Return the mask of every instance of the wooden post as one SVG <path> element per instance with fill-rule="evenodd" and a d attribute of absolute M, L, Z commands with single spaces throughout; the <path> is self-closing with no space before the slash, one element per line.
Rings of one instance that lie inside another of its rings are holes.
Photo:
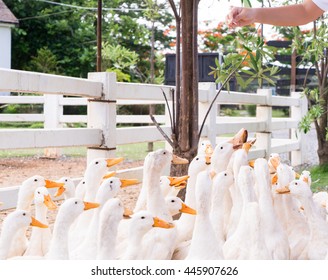
<path fill-rule="evenodd" d="M 291 139 L 293 140 L 297 140 L 299 144 L 299 149 L 291 152 L 291 164 L 292 166 L 296 166 L 300 165 L 304 163 L 304 157 L 306 146 L 306 144 L 304 140 L 304 133 L 302 132 L 296 127 L 291 129 Z M 299 98 L 300 103 L 299 106 L 291 106 L 291 116 L 292 120 L 299 122 L 306 114 L 308 109 L 308 103 L 306 98 L 305 97 L 301 97 L 301 93 L 299 92 L 291 92 L 291 97 L 295 98 Z"/>
<path fill-rule="evenodd" d="M 88 147 L 87 154 L 87 162 L 89 162 L 96 158 L 106 158 L 115 157 L 116 143 L 116 77 L 116 73 L 102 72 L 98 73 L 88 73 L 88 79 L 95 81 L 99 81 L 103 83 L 103 92 L 101 97 L 96 99 L 88 99 L 88 128 L 100 128 L 103 132 L 103 141 L 100 147 Z"/>
<path fill-rule="evenodd" d="M 205 129 L 203 130 L 206 134 L 206 136 L 201 138 L 200 142 L 201 141 L 205 139 L 205 138 L 209 140 L 214 148 L 216 144 L 216 135 L 217 133 L 216 128 L 217 108 L 216 104 L 214 104 L 209 114 L 205 123 Z M 207 101 L 205 102 L 199 102 L 199 118 L 200 124 L 202 123 L 205 116 L 210 106 L 212 101 L 214 98 L 216 94 L 216 88 L 215 83 L 199 83 L 199 88 L 200 90 L 204 89 L 208 92 L 207 95 Z"/>
<path fill-rule="evenodd" d="M 59 104 L 59 101 L 62 97 L 58 95 L 48 94 L 44 94 L 44 128 L 47 129 L 54 129 L 62 127 L 59 120 L 60 120 L 60 116 L 63 115 L 63 106 Z M 49 158 L 58 158 L 61 154 L 61 149 L 59 148 L 54 148 L 50 147 L 44 149 L 44 157 Z"/>
<path fill-rule="evenodd" d="M 271 153 L 271 148 L 272 126 L 272 89 L 258 89 L 256 93 L 262 95 L 266 96 L 266 104 L 260 105 L 257 106 L 256 111 L 256 117 L 258 121 L 265 122 L 265 127 L 263 131 L 257 131 L 256 134 L 256 139 L 257 139 L 255 144 L 256 148 L 265 150 L 265 158 L 267 158 L 268 159 Z"/>

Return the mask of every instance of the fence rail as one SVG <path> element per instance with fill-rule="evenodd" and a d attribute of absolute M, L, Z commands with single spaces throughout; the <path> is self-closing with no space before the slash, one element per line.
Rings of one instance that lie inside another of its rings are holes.
<path fill-rule="evenodd" d="M 39 94 L 35 96 L 0 96 L 0 102 L 3 106 L 11 104 L 20 104 L 43 105 L 43 112 L 39 114 L 0 114 L 0 122 L 44 122 L 44 129 L 0 129 L 0 149 L 9 149 L 81 146 L 87 146 L 87 162 L 97 157 L 109 157 L 115 155 L 115 149 L 117 145 L 147 142 L 164 141 L 163 137 L 154 126 L 149 126 L 151 120 L 148 115 L 116 115 L 117 105 L 165 104 L 163 91 L 166 95 L 168 100 L 172 100 L 171 92 L 172 86 L 124 83 L 116 82 L 115 73 L 89 73 L 88 79 L 75 78 L 59 76 L 23 71 L 0 69 L 0 91 Z M 300 93 L 293 93 L 291 97 L 284 97 L 272 96 L 270 89 L 261 89 L 254 93 L 227 92 L 223 91 L 219 96 L 208 117 L 201 137 L 209 138 L 214 146 L 226 134 L 234 133 L 244 126 L 250 133 L 256 133 L 257 143 L 250 153 L 250 158 L 267 157 L 273 152 L 282 153 L 291 152 L 291 159 L 292 165 L 298 165 L 304 163 L 303 154 L 302 134 L 297 129 L 297 123 L 307 110 L 306 98 L 301 98 Z M 216 93 L 215 83 L 199 83 L 199 119 L 202 121 Z M 252 104 L 256 105 L 256 117 L 220 117 L 220 108 L 222 104 L 229 105 L 241 105 Z M 87 115 L 64 115 L 64 106 L 87 106 Z M 290 118 L 272 118 L 272 110 L 274 106 L 290 107 Z M 155 116 L 165 132 L 170 133 L 170 125 L 167 107 L 164 114 Z M 17 192 L 17 187 L 0 188 L 0 200 L 16 201 L 10 197 Z M 291 130 L 291 139 L 272 139 L 272 131 L 286 129 Z M 127 177 L 132 174 L 142 180 L 142 168 L 123 170 L 119 175 Z M 64 123 L 87 123 L 87 128 L 70 128 L 64 127 Z M 131 127 L 117 127 L 118 123 L 131 124 Z M 135 123 L 144 124 L 144 126 L 132 127 Z M 14 201 L 5 205 L 13 206 Z"/>

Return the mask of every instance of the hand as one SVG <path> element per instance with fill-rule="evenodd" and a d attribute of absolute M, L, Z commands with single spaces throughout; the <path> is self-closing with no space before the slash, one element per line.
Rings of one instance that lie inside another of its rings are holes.
<path fill-rule="evenodd" d="M 226 18 L 226 22 L 229 28 L 241 27 L 242 26 L 249 25 L 253 23 L 254 23 L 254 10 L 250 8 L 236 7 L 231 7 L 230 13 L 228 14 Z"/>

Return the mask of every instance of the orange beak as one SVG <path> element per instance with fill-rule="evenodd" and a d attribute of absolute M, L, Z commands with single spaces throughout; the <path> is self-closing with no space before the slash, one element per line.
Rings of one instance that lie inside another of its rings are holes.
<path fill-rule="evenodd" d="M 273 185 L 273 184 L 277 183 L 278 179 L 277 173 L 276 175 L 275 173 L 271 180 L 271 184 Z"/>
<path fill-rule="evenodd" d="M 277 193 L 280 194 L 286 194 L 290 193 L 290 191 L 288 187 L 289 186 L 287 186 L 277 189 L 276 190 Z"/>
<path fill-rule="evenodd" d="M 113 171 L 108 173 L 104 176 L 103 175 L 103 179 L 107 179 L 116 175 L 116 173 L 117 172 Z"/>
<path fill-rule="evenodd" d="M 174 164 L 188 164 L 189 162 L 187 159 L 179 157 L 175 155 L 172 156 L 172 161 L 170 161 Z"/>
<path fill-rule="evenodd" d="M 44 197 L 44 203 L 47 207 L 48 209 L 53 210 L 57 208 L 57 206 L 53 201 L 50 196 L 51 195 L 47 195 L 45 196 Z"/>
<path fill-rule="evenodd" d="M 182 207 L 179 211 L 182 213 L 190 214 L 192 215 L 196 215 L 197 213 L 198 212 L 194 209 L 188 206 L 184 203 L 182 203 Z"/>
<path fill-rule="evenodd" d="M 138 184 L 140 182 L 136 179 L 120 179 L 121 183 L 121 186 L 119 187 L 123 188 L 129 186 Z"/>
<path fill-rule="evenodd" d="M 33 226 L 35 226 L 41 228 L 48 228 L 48 226 L 35 219 L 34 217 L 31 217 L 31 221 L 30 225 Z"/>
<path fill-rule="evenodd" d="M 90 209 L 97 208 L 101 205 L 98 203 L 88 202 L 84 202 L 84 210 L 88 210 Z"/>
<path fill-rule="evenodd" d="M 124 159 L 123 157 L 117 157 L 119 158 L 114 158 L 108 159 L 106 160 L 107 164 L 107 167 L 111 167 L 117 164 L 122 162 Z"/>
<path fill-rule="evenodd" d="M 129 217 L 134 214 L 133 211 L 127 208 L 124 208 L 124 211 L 123 216 L 125 217 Z"/>
<path fill-rule="evenodd" d="M 248 153 L 250 149 L 254 144 L 256 141 L 256 139 L 252 139 L 254 140 L 248 141 L 247 142 L 243 144 L 242 148 Z"/>
<path fill-rule="evenodd" d="M 174 224 L 170 223 L 158 218 L 159 217 L 154 217 L 153 220 L 154 221 L 153 226 L 154 227 L 167 228 L 165 229 L 173 228 L 174 226 Z"/>
<path fill-rule="evenodd" d="M 54 197 L 58 197 L 64 193 L 66 189 L 64 186 L 60 186 L 62 187 L 59 187 L 57 191 L 54 196 Z"/>
<path fill-rule="evenodd" d="M 169 176 L 166 178 L 168 178 L 170 182 L 170 186 L 174 187 L 178 187 L 183 186 L 183 188 L 185 187 L 186 183 L 186 182 L 189 178 L 189 176 L 188 175 L 184 175 L 186 176 L 174 177 Z"/>
<path fill-rule="evenodd" d="M 235 150 L 241 148 L 244 142 L 245 143 L 247 141 L 248 135 L 248 131 L 245 129 L 243 128 L 239 130 L 239 131 L 233 138 L 228 141 L 229 143 L 233 144 L 233 147 Z"/>
<path fill-rule="evenodd" d="M 59 187 L 58 188 L 65 185 L 63 184 L 65 183 L 60 183 L 53 181 L 49 180 L 45 180 L 45 187 L 48 188 L 55 188 Z"/>

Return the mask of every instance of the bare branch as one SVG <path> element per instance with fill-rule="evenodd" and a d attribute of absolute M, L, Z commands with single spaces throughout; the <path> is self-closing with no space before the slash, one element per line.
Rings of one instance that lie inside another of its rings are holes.
<path fill-rule="evenodd" d="M 167 106 L 167 109 L 169 113 L 170 121 L 171 125 L 171 129 L 174 134 L 175 131 L 175 127 L 173 119 L 169 105 L 166 94 L 165 93 L 163 89 L 162 88 L 162 92 Z"/>
<path fill-rule="evenodd" d="M 150 113 L 150 117 L 153 122 L 159 131 L 170 145 L 171 145 L 172 148 L 174 148 L 174 145 L 172 141 L 169 137 L 163 130 L 160 126 L 158 122 L 156 121 L 155 117 L 151 114 Z"/>
<path fill-rule="evenodd" d="M 222 84 L 220 88 L 217 92 L 210 105 L 204 117 L 200 130 L 198 135 L 198 139 L 200 139 L 202 131 L 205 125 L 206 120 L 215 102 L 222 90 L 225 85 L 229 82 L 233 75 L 237 72 L 239 68 L 246 59 L 247 58 L 247 54 L 246 54 L 236 68 L 230 73 L 226 79 Z"/>
<path fill-rule="evenodd" d="M 173 11 L 174 15 L 176 19 L 180 18 L 179 13 L 178 14 L 176 6 L 173 0 L 169 0 L 170 5 Z"/>

